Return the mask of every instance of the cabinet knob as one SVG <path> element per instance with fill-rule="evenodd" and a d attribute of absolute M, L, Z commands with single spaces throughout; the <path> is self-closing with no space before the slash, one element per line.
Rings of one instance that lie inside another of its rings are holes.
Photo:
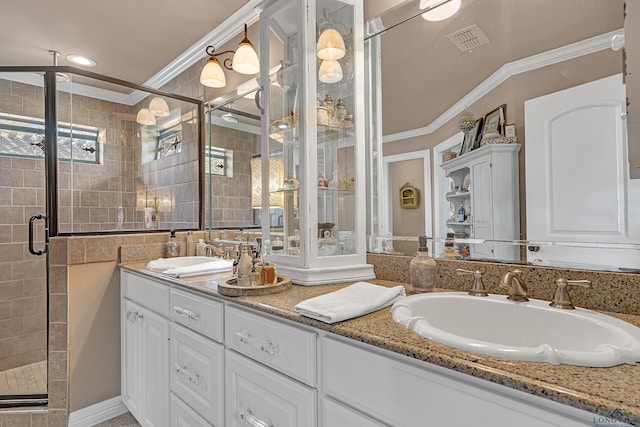
<path fill-rule="evenodd" d="M 538 252 L 540 250 L 540 246 L 534 245 L 531 245 L 527 246 L 528 251 L 533 252 Z"/>

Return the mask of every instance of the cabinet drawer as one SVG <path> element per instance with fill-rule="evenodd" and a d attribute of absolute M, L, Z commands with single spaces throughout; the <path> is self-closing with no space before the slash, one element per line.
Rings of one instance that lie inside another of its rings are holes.
<path fill-rule="evenodd" d="M 229 350 L 225 351 L 225 358 L 226 422 L 225 427 L 267 426 L 288 427 L 316 427 L 316 391 L 302 384 Z"/>
<path fill-rule="evenodd" d="M 219 342 L 223 342 L 223 303 L 187 292 L 179 289 L 171 289 L 170 296 L 170 316 L 173 321 L 188 327 L 198 332 Z"/>
<path fill-rule="evenodd" d="M 386 425 L 378 422 L 355 410 L 324 396 L 321 403 L 322 421 L 322 426 L 325 427 L 343 426 L 356 427 L 385 427 Z"/>
<path fill-rule="evenodd" d="M 213 427 L 208 422 L 172 393 L 171 396 L 171 420 L 170 427 Z"/>
<path fill-rule="evenodd" d="M 215 426 L 223 427 L 224 389 L 224 367 L 223 362 L 224 350 L 222 345 L 209 340 L 178 325 L 172 323 L 170 329 L 170 341 L 171 345 L 170 356 L 170 388 L 172 392 L 190 405 L 197 412 Z"/>
<path fill-rule="evenodd" d="M 417 420 L 423 420 L 425 425 L 486 425 L 510 427 L 516 425 L 520 427 L 554 426 L 563 427 L 588 425 L 588 421 L 593 419 L 593 415 L 557 403 L 439 367 L 430 365 L 420 366 L 379 353 L 376 349 L 367 349 L 325 336 L 322 340 L 322 367 L 324 390 L 331 397 L 389 424 L 398 427 L 415 427 Z"/>
<path fill-rule="evenodd" d="M 124 271 L 121 274 L 121 296 L 129 299 L 168 318 L 169 294 L 169 286 L 135 274 Z"/>
<path fill-rule="evenodd" d="M 225 342 L 227 346 L 233 349 L 313 387 L 316 383 L 316 333 L 270 319 L 263 315 L 255 314 L 227 305 L 225 312 Z"/>

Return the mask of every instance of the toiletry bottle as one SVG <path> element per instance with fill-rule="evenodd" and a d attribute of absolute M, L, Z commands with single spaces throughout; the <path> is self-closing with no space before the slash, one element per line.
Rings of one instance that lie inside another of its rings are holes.
<path fill-rule="evenodd" d="M 193 232 L 191 231 L 187 231 L 186 238 L 186 255 L 189 256 L 194 256 L 195 254 L 195 247 L 193 241 Z"/>
<path fill-rule="evenodd" d="M 465 220 L 465 216 L 466 214 L 465 209 L 463 205 L 463 202 L 460 202 L 460 206 L 458 210 L 458 214 L 457 219 L 458 222 L 464 222 Z"/>
<path fill-rule="evenodd" d="M 248 286 L 250 274 L 253 266 L 252 259 L 250 252 L 250 245 L 241 245 L 240 249 L 241 253 L 237 268 L 237 281 L 238 285 L 243 286 Z"/>
<path fill-rule="evenodd" d="M 206 244 L 205 244 L 203 239 L 199 239 L 199 240 L 196 246 L 196 255 L 199 256 L 205 256 L 206 254 Z"/>
<path fill-rule="evenodd" d="M 410 263 L 410 278 L 411 284 L 414 290 L 419 293 L 426 292 L 430 292 L 435 289 L 436 281 L 437 264 L 435 260 L 429 256 L 426 236 L 419 236 L 419 245 L 417 255 Z"/>
<path fill-rule="evenodd" d="M 447 235 L 444 246 L 445 246 L 444 251 L 442 256 L 447 259 L 456 259 L 458 258 L 458 254 L 455 249 L 454 244 L 454 233 L 447 233 Z"/>
<path fill-rule="evenodd" d="M 174 230 L 171 230 L 170 234 L 170 238 L 168 242 L 166 244 L 166 249 L 167 257 L 176 257 L 180 256 L 180 246 L 178 242 L 176 240 L 176 235 Z"/>

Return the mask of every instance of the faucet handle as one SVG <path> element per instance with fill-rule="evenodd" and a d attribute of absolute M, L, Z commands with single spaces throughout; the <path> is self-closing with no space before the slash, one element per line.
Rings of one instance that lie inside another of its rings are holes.
<path fill-rule="evenodd" d="M 591 288 L 591 282 L 587 280 L 569 280 L 562 278 L 556 280 L 557 289 L 553 301 L 549 304 L 550 306 L 562 309 L 576 309 L 572 302 L 570 295 L 567 289 L 568 285 L 584 287 L 585 288 Z"/>
<path fill-rule="evenodd" d="M 478 270 L 474 271 L 462 269 L 456 269 L 456 272 L 460 275 L 464 275 L 469 274 L 473 275 L 474 279 L 472 287 L 468 294 L 474 296 L 485 297 L 489 295 L 486 290 L 482 281 L 483 272 Z"/>

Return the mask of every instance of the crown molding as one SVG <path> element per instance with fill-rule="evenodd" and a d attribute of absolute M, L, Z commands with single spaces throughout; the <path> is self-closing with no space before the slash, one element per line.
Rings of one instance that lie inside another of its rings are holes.
<path fill-rule="evenodd" d="M 382 142 L 385 143 L 431 134 L 464 111 L 470 105 L 476 102 L 512 76 L 600 51 L 611 47 L 611 40 L 614 35 L 624 35 L 624 29 L 619 29 L 575 43 L 505 64 L 465 96 L 427 126 L 383 136 Z"/>

